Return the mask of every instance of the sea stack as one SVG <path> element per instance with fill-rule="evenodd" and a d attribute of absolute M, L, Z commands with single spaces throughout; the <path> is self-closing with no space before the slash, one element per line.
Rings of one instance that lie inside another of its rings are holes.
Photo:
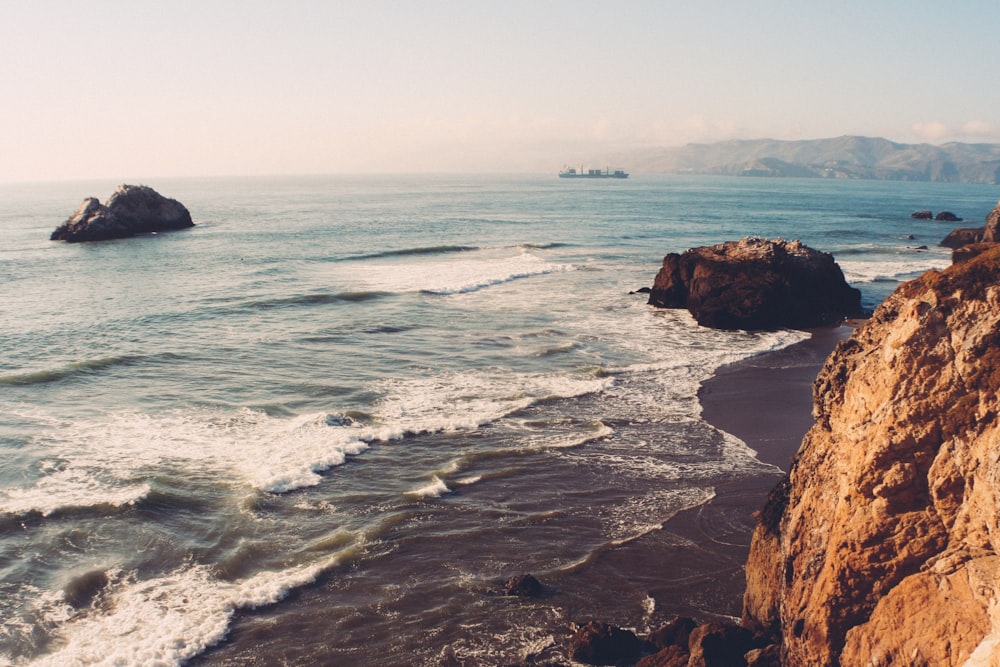
<path fill-rule="evenodd" d="M 103 205 L 94 197 L 87 197 L 70 218 L 52 232 L 50 239 L 71 242 L 99 241 L 133 236 L 138 234 L 183 229 L 194 225 L 188 209 L 178 201 L 164 197 L 146 185 L 123 185 L 119 186 Z"/>
<path fill-rule="evenodd" d="M 779 646 L 785 667 L 852 665 L 1000 665 L 1000 658 L 1000 434 L 1000 244 L 942 272 L 932 271 L 899 287 L 849 339 L 840 343 L 814 383 L 814 425 L 808 432 L 785 480 L 773 490 L 754 533 L 748 564 L 743 624 Z"/>
<path fill-rule="evenodd" d="M 861 292 L 847 284 L 842 271 L 830 254 L 817 251 L 797 241 L 746 238 L 739 241 L 690 249 L 681 254 L 671 253 L 665 256 L 650 293 L 649 304 L 665 308 L 687 308 L 701 325 L 721 329 L 773 330 L 784 328 L 811 328 L 839 323 L 846 317 L 861 314 Z"/>

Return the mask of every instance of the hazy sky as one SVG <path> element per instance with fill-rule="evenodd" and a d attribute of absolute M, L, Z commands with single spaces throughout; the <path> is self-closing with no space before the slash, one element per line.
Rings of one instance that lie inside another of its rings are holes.
<path fill-rule="evenodd" d="M 907 142 L 1000 142 L 1000 62 L 996 41 L 1000 4 L 995 0 L 785 2 L 774 0 L 544 1 L 312 1 L 200 0 L 188 2 L 130 0 L 0 0 L 0 181 L 242 174 L 458 171 L 495 172 L 546 171 L 635 148 L 743 138 L 805 139 L 860 134 Z"/>

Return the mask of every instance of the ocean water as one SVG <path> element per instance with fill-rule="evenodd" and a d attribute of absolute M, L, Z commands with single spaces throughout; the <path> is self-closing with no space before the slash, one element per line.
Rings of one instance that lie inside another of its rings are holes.
<path fill-rule="evenodd" d="M 50 243 L 47 235 L 87 196 L 108 197 L 116 182 L 0 185 L 0 607 L 0 665 L 490 665 L 560 657 L 560 632 L 594 613 L 642 631 L 669 619 L 677 604 L 634 587 L 586 584 L 588 571 L 605 555 L 655 533 L 677 512 L 707 502 L 721 483 L 780 472 L 758 461 L 745 443 L 702 422 L 695 392 L 719 365 L 804 340 L 805 332 L 718 332 L 698 327 L 686 312 L 655 310 L 630 291 L 651 284 L 664 253 L 751 235 L 794 238 L 833 254 L 871 308 L 902 280 L 949 263 L 949 252 L 935 246 L 953 225 L 909 218 L 915 209 L 952 210 L 977 227 L 998 199 L 995 187 L 956 184 L 640 176 L 625 181 L 568 182 L 547 176 L 336 177 L 178 180 L 147 183 L 190 208 L 197 226 L 189 230 L 93 244 Z M 547 585 L 542 599 L 525 600 L 494 595 L 500 581 L 530 571 Z"/>

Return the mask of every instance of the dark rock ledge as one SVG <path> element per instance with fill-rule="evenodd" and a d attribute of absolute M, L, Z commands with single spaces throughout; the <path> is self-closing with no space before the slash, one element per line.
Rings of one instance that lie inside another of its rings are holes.
<path fill-rule="evenodd" d="M 140 185 L 120 185 L 103 205 L 94 197 L 85 198 L 77 210 L 68 220 L 53 231 L 49 239 L 71 242 L 98 241 L 130 237 L 140 234 L 189 228 L 194 225 L 188 209 L 178 201 L 164 197 L 148 186 Z"/>

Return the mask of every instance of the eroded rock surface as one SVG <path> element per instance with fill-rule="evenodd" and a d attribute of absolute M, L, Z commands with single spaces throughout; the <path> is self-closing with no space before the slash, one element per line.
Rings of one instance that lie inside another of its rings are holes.
<path fill-rule="evenodd" d="M 955 249 L 971 244 L 1000 242 L 1000 201 L 987 217 L 984 226 L 976 228 L 956 228 L 940 242 L 939 246 Z"/>
<path fill-rule="evenodd" d="M 942 272 L 933 271 L 900 287 L 851 338 L 839 344 L 814 384 L 814 427 L 808 432 L 786 480 L 773 491 L 756 529 L 748 564 L 743 625 L 779 643 L 785 666 L 852 665 L 1000 665 L 1000 338 L 1000 244 Z"/>
<path fill-rule="evenodd" d="M 78 209 L 68 220 L 53 231 L 49 239 L 71 242 L 97 241 L 130 237 L 138 234 L 183 229 L 194 225 L 189 212 L 179 201 L 164 197 L 148 186 L 120 185 L 104 205 L 96 197 L 85 198 Z"/>
<path fill-rule="evenodd" d="M 649 304 L 666 308 L 687 308 L 701 325 L 723 329 L 750 329 L 810 328 L 833 324 L 861 312 L 860 292 L 847 284 L 842 271 L 831 255 L 812 249 L 797 241 L 771 240 L 748 238 L 739 241 L 690 249 L 681 254 L 671 253 L 665 257 L 650 294 Z"/>

